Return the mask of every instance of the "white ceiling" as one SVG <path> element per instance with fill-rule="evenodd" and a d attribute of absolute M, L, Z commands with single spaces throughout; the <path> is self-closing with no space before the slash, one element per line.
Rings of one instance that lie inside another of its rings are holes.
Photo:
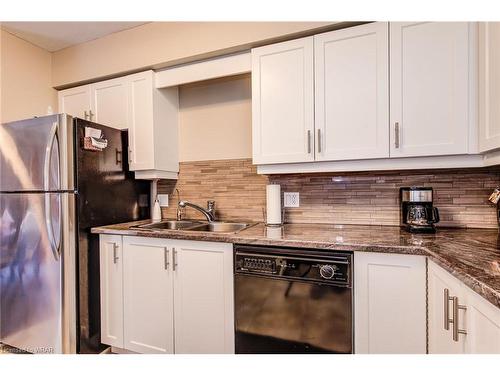
<path fill-rule="evenodd" d="M 102 37 L 106 35 L 145 24 L 147 22 L 2 22 L 2 28 L 13 34 L 46 50 L 53 52 L 70 46 Z"/>

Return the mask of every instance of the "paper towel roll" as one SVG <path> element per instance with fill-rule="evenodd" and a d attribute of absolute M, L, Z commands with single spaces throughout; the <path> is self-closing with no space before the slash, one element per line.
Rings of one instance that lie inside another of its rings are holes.
<path fill-rule="evenodd" d="M 266 186 L 266 206 L 267 204 L 266 213 L 266 224 L 282 224 L 281 203 L 281 192 L 280 185 L 275 184 L 271 184 Z"/>

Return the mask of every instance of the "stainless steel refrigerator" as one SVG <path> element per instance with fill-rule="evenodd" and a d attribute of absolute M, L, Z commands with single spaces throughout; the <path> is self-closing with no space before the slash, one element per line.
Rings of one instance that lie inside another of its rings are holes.
<path fill-rule="evenodd" d="M 57 353 L 96 352 L 100 350 L 99 246 L 97 236 L 90 234 L 90 227 L 141 219 L 149 217 L 149 182 L 134 179 L 127 165 L 127 132 L 59 114 L 2 124 L 0 128 L 0 342 L 34 353 Z M 85 143 L 85 128 L 100 129 L 108 145 L 100 150 Z"/>

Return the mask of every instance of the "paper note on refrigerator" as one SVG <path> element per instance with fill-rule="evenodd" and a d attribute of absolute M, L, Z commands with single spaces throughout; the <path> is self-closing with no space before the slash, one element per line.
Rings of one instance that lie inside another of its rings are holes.
<path fill-rule="evenodd" d="M 99 139 L 102 135 L 102 131 L 101 130 L 89 127 L 85 127 L 85 137 L 90 137 Z"/>

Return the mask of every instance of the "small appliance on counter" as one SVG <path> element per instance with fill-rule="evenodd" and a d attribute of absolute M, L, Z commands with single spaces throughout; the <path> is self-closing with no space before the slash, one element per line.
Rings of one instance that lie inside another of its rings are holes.
<path fill-rule="evenodd" d="M 435 233 L 436 229 L 434 224 L 439 222 L 439 212 L 437 208 L 433 206 L 433 189 L 429 187 L 404 187 L 400 189 L 401 213 L 401 224 L 408 232 L 415 233 Z"/>

